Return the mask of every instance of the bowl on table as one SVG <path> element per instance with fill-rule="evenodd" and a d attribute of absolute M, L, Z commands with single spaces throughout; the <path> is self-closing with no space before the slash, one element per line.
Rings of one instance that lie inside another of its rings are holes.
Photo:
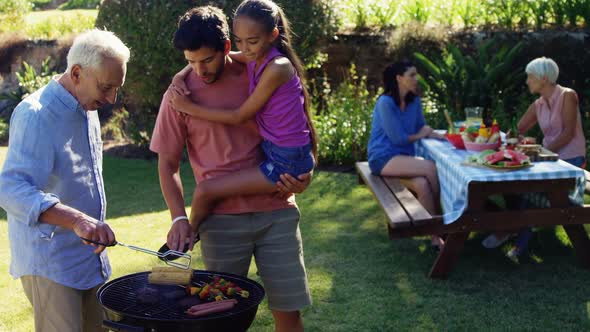
<path fill-rule="evenodd" d="M 444 135 L 450 143 L 457 149 L 465 149 L 465 145 L 461 134 L 455 133 L 448 133 Z"/>
<path fill-rule="evenodd" d="M 501 142 L 499 141 L 495 143 L 480 143 L 468 142 L 464 142 L 466 150 L 470 151 L 474 151 L 478 152 L 486 150 L 496 150 L 501 146 Z"/>

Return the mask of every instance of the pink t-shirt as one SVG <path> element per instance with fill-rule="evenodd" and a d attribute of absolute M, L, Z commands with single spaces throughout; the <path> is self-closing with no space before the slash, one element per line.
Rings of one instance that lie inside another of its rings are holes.
<path fill-rule="evenodd" d="M 565 92 L 570 90 L 557 85 L 553 94 L 550 98 L 548 104 L 542 96 L 534 102 L 534 104 L 537 120 L 544 135 L 543 144 L 546 147 L 554 142 L 564 130 L 564 121 L 563 109 Z M 571 140 L 558 151 L 554 151 L 562 159 L 569 159 L 581 156 L 585 156 L 586 152 L 585 139 L 582 128 L 580 112 L 578 110 L 576 120 L 574 136 Z"/>
<path fill-rule="evenodd" d="M 190 162 L 196 182 L 225 175 L 247 168 L 257 167 L 264 157 L 259 146 L 261 140 L 255 120 L 251 120 L 241 125 L 228 125 L 196 118 L 174 111 L 169 104 L 169 93 L 166 91 L 162 101 L 152 137 L 150 148 L 153 152 L 171 154 L 180 157 L 186 144 Z M 203 83 L 192 70 L 187 77 L 186 83 L 193 100 L 201 105 L 217 109 L 236 109 L 248 98 L 248 79 L 246 67 L 237 63 L 227 64 L 222 76 L 212 84 Z M 296 206 L 294 195 L 285 200 L 278 199 L 270 194 L 258 194 L 260 195 L 236 196 L 225 199 L 217 204 L 212 213 L 219 214 L 234 214 L 271 211 Z"/>

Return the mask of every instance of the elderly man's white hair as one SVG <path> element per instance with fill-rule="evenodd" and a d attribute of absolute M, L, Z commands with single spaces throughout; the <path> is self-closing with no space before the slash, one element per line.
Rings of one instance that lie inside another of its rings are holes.
<path fill-rule="evenodd" d="M 554 60 L 544 57 L 533 59 L 525 68 L 526 73 L 534 76 L 539 79 L 547 78 L 550 83 L 555 84 L 557 80 L 559 74 L 559 70 L 558 66 Z"/>
<path fill-rule="evenodd" d="M 84 68 L 89 67 L 94 68 L 98 68 L 102 63 L 105 58 L 110 58 L 119 60 L 123 63 L 127 63 L 130 56 L 130 52 L 127 46 L 112 32 L 97 29 L 93 29 L 82 33 L 76 37 L 67 55 L 67 72 L 70 72 L 73 66 L 77 64 Z"/>

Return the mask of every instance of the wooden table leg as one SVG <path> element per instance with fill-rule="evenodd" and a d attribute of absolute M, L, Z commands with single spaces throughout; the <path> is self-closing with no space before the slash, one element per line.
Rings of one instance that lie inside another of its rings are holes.
<path fill-rule="evenodd" d="M 564 228 L 576 252 L 579 261 L 583 267 L 590 268 L 590 241 L 587 233 L 583 225 L 563 225 Z M 549 197 L 552 207 L 566 207 L 570 205 L 566 190 L 563 192 L 557 192 L 549 193 Z"/>
<path fill-rule="evenodd" d="M 429 278 L 446 279 L 448 275 L 457 261 L 470 232 L 463 232 L 461 233 L 457 233 L 449 234 L 446 240 L 443 248 L 436 259 L 429 274 Z"/>
<path fill-rule="evenodd" d="M 584 268 L 590 268 L 590 240 L 586 231 L 583 225 L 563 225 L 564 228 L 575 250 L 579 261 Z"/>

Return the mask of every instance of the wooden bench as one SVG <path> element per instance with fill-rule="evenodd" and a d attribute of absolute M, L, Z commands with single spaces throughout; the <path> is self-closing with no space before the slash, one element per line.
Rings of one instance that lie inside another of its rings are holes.
<path fill-rule="evenodd" d="M 430 225 L 442 225 L 442 218 L 439 216 L 432 216 L 421 204 L 416 198 L 397 178 L 389 177 L 383 177 L 372 175 L 367 162 L 357 162 L 356 167 L 359 177 L 359 183 L 367 184 L 387 216 L 388 220 L 387 226 L 390 239 L 402 237 L 405 237 L 407 231 L 416 227 L 426 228 Z"/>
<path fill-rule="evenodd" d="M 390 239 L 415 236 L 438 235 L 446 235 L 445 247 L 440 252 L 429 273 L 430 278 L 446 278 L 457 261 L 469 233 L 473 231 L 493 232 L 498 231 L 516 231 L 524 227 L 563 225 L 576 251 L 578 258 L 584 267 L 590 267 L 590 241 L 582 224 L 590 224 L 590 206 L 571 206 L 568 197 L 569 190 L 575 185 L 575 179 L 563 179 L 496 182 L 470 182 L 469 187 L 468 207 L 461 217 L 453 223 L 445 225 L 441 216 L 431 216 L 408 189 L 404 187 L 398 179 L 372 175 L 367 162 L 357 162 L 356 167 L 359 177 L 359 183 L 367 184 L 388 218 L 387 227 Z M 524 210 L 495 210 L 488 200 L 489 196 L 497 194 L 521 194 L 528 192 L 546 192 L 552 208 L 535 208 Z M 586 191 L 590 194 L 590 173 L 586 171 Z"/>

